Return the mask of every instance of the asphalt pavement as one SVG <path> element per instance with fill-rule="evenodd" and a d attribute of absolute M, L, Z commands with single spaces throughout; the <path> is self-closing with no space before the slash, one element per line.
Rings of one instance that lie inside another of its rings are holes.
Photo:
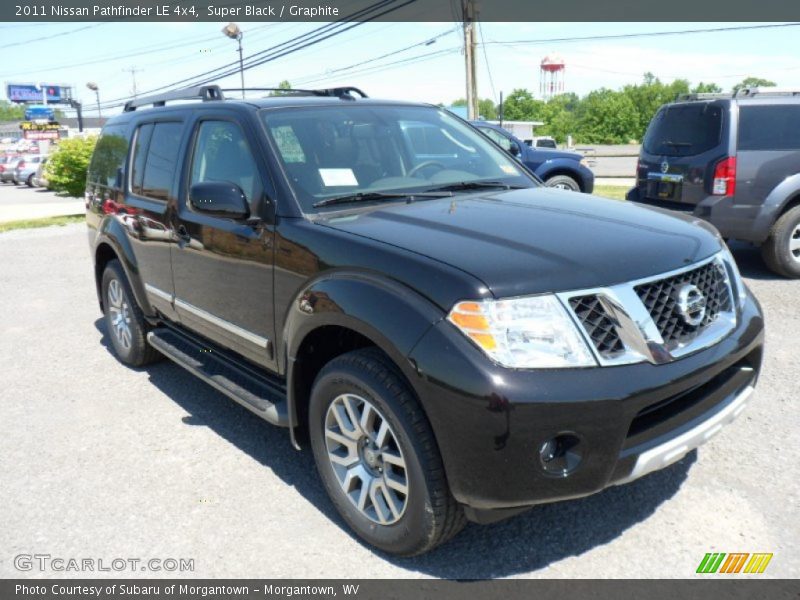
<path fill-rule="evenodd" d="M 706 445 L 670 468 L 588 498 L 539 507 L 508 521 L 490 526 L 470 525 L 453 541 L 423 557 L 401 560 L 377 553 L 354 538 L 332 508 L 317 478 L 310 452 L 293 451 L 285 430 L 273 428 L 168 361 L 138 370 L 125 367 L 111 355 L 95 296 L 91 262 L 83 225 L 6 232 L 0 237 L 0 577 L 75 577 L 116 576 L 116 572 L 38 570 L 20 571 L 19 555 L 45 554 L 62 559 L 91 559 L 96 569 L 117 559 L 193 559 L 194 571 L 168 573 L 125 569 L 118 575 L 221 577 L 436 577 L 459 578 L 522 577 L 691 577 L 706 552 L 767 552 L 775 554 L 763 577 L 800 577 L 800 412 L 798 402 L 800 319 L 798 300 L 800 282 L 775 278 L 761 266 L 757 252 L 744 246 L 735 250 L 748 283 L 765 308 L 768 326 L 766 364 L 756 392 L 744 413 Z"/>
<path fill-rule="evenodd" d="M 44 188 L 30 188 L 25 185 L 18 186 L 8 183 L 0 183 L 0 222 L 4 222 L 70 215 L 82 214 L 85 210 L 83 200 L 59 195 Z"/>

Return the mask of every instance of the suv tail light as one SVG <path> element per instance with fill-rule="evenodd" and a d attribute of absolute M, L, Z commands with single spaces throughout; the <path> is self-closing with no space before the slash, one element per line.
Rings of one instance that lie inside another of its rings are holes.
<path fill-rule="evenodd" d="M 736 157 L 726 157 L 717 163 L 714 172 L 712 190 L 712 195 L 731 196 L 735 195 L 736 177 Z"/>

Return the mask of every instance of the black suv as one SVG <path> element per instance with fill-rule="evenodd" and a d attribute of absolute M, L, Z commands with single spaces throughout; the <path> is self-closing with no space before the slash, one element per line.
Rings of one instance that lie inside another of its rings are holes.
<path fill-rule="evenodd" d="M 492 522 L 545 502 L 582 496 L 637 478 L 678 460 L 740 414 L 756 382 L 762 361 L 763 325 L 759 304 L 746 289 L 722 239 L 711 226 L 649 208 L 543 187 L 523 166 L 464 121 L 435 106 L 368 99 L 353 88 L 293 92 L 252 100 L 225 100 L 218 86 L 136 100 L 105 125 L 91 163 L 86 194 L 88 228 L 98 294 L 112 348 L 123 363 L 140 367 L 163 354 L 269 422 L 287 428 L 294 446 L 311 445 L 320 476 L 337 510 L 360 537 L 387 552 L 408 555 L 425 552 L 457 533 L 466 521 Z M 203 101 L 172 105 L 167 101 L 191 97 Z"/>
<path fill-rule="evenodd" d="M 725 238 L 744 240 L 761 246 L 763 258 L 770 269 L 784 276 L 800 279 L 800 96 L 795 92 L 772 89 L 746 88 L 735 94 L 694 94 L 681 97 L 677 102 L 663 106 L 653 118 L 644 138 L 637 170 L 637 184 L 626 196 L 629 200 L 693 214 L 714 224 Z"/>

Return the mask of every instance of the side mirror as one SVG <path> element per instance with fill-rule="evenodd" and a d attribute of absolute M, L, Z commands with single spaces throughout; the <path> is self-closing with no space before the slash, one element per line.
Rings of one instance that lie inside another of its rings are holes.
<path fill-rule="evenodd" d="M 209 181 L 193 185 L 190 190 L 189 198 L 190 206 L 199 212 L 232 219 L 246 219 L 249 215 L 249 205 L 245 194 L 238 185 L 228 182 Z"/>
<path fill-rule="evenodd" d="M 512 143 L 509 150 L 512 155 L 515 156 L 519 156 L 520 154 L 520 149 L 518 145 L 514 143 Z"/>

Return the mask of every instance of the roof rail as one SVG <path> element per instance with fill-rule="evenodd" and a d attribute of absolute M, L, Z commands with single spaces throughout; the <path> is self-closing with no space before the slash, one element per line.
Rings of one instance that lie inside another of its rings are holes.
<path fill-rule="evenodd" d="M 677 95 L 675 102 L 676 101 L 694 101 L 715 99 L 728 98 L 733 98 L 733 93 L 686 93 Z"/>
<path fill-rule="evenodd" d="M 757 95 L 800 95 L 800 89 L 772 87 L 748 87 L 746 88 L 740 88 L 734 95 L 734 97 L 751 97 Z"/>
<path fill-rule="evenodd" d="M 149 105 L 156 107 L 165 106 L 166 102 L 180 100 L 201 99 L 202 101 L 223 100 L 224 98 L 222 91 L 217 85 L 205 85 L 201 86 L 193 87 L 133 99 L 127 102 L 124 106 L 124 112 L 128 112 L 135 111 L 137 107 Z"/>
<path fill-rule="evenodd" d="M 219 91 L 226 92 L 277 92 L 281 95 L 319 96 L 336 97 L 343 99 L 356 99 L 352 96 L 352 92 L 356 93 L 363 98 L 368 98 L 367 94 L 358 88 L 351 86 L 339 87 L 323 89 L 275 88 L 223 88 Z"/>

